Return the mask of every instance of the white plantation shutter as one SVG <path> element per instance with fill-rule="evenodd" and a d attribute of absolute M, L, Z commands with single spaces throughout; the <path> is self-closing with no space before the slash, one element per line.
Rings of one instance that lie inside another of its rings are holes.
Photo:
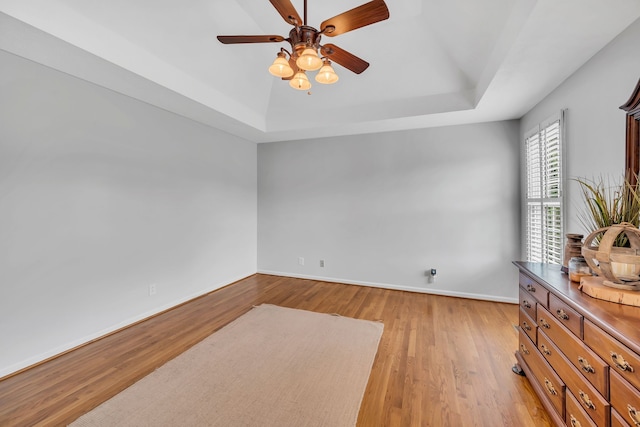
<path fill-rule="evenodd" d="M 526 200 L 526 249 L 528 261 L 557 264 L 561 264 L 563 259 L 563 205 L 562 201 L 563 187 L 562 164 L 562 118 L 558 117 L 541 125 L 535 130 L 529 133 L 525 140 Z"/>

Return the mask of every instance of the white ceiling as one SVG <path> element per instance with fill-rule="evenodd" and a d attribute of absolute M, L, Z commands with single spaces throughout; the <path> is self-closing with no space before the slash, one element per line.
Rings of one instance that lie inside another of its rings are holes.
<path fill-rule="evenodd" d="M 640 16 L 640 0 L 387 0 L 390 19 L 333 38 L 323 36 L 323 43 L 333 43 L 372 64 L 359 76 L 335 64 L 340 82 L 329 86 L 315 84 L 310 95 L 293 89 L 266 71 L 281 46 L 288 47 L 285 43 L 222 45 L 215 35 L 276 34 L 287 37 L 290 27 L 267 0 L 0 0 L 0 48 L 256 142 L 287 140 L 519 118 Z M 317 27 L 323 20 L 362 4 L 363 0 L 308 0 L 308 24 Z M 303 0 L 291 0 L 302 17 Z"/>

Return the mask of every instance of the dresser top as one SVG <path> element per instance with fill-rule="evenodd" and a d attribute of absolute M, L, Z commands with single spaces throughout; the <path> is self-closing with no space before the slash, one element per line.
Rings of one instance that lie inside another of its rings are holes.
<path fill-rule="evenodd" d="M 624 305 L 597 299 L 583 293 L 578 288 L 578 284 L 570 281 L 567 275 L 561 272 L 561 266 L 548 264 L 519 261 L 513 262 L 522 273 L 529 276 L 561 299 L 568 305 L 582 314 L 588 319 L 640 355 L 640 307 Z"/>

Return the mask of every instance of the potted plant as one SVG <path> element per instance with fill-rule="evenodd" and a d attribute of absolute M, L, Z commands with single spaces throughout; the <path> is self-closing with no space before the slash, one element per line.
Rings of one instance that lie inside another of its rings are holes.
<path fill-rule="evenodd" d="M 640 224 L 640 190 L 637 180 L 631 180 L 628 175 L 619 184 L 601 176 L 598 180 L 575 179 L 580 185 L 586 208 L 577 215 L 583 225 L 590 233 L 586 240 L 582 251 L 591 269 L 597 274 L 604 276 L 610 280 L 603 282 L 608 285 L 620 284 L 622 286 L 623 281 L 637 283 L 640 279 L 640 265 L 636 262 L 640 243 L 640 232 L 638 228 Z"/>
<path fill-rule="evenodd" d="M 590 232 L 617 224 L 628 223 L 638 228 L 640 224 L 640 189 L 638 184 L 633 182 L 628 176 L 619 183 L 615 183 L 601 176 L 596 180 L 589 180 L 581 177 L 575 179 L 580 185 L 586 209 L 578 213 L 579 219 L 583 226 Z M 621 235 L 616 241 L 616 247 L 628 247 L 628 240 L 625 235 Z"/>

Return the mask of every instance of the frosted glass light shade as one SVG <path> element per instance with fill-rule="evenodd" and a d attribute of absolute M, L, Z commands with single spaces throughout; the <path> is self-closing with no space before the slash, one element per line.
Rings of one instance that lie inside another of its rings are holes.
<path fill-rule="evenodd" d="M 307 90 L 311 88 L 311 84 L 309 80 L 304 71 L 298 71 L 290 81 L 290 86 L 295 89 L 300 90 Z"/>
<path fill-rule="evenodd" d="M 328 60 L 324 60 L 322 68 L 318 72 L 315 77 L 316 82 L 323 84 L 332 84 L 338 81 L 339 78 L 330 64 L 332 63 Z"/>
<path fill-rule="evenodd" d="M 293 71 L 285 57 L 284 53 L 280 52 L 277 57 L 269 68 L 269 72 L 274 76 L 284 78 L 292 76 L 294 72 Z"/>
<path fill-rule="evenodd" d="M 299 58 L 296 61 L 296 65 L 300 68 L 304 70 L 311 71 L 319 69 L 322 65 L 322 61 L 319 57 L 315 49 L 308 47 L 303 50 L 303 51 Z"/>

